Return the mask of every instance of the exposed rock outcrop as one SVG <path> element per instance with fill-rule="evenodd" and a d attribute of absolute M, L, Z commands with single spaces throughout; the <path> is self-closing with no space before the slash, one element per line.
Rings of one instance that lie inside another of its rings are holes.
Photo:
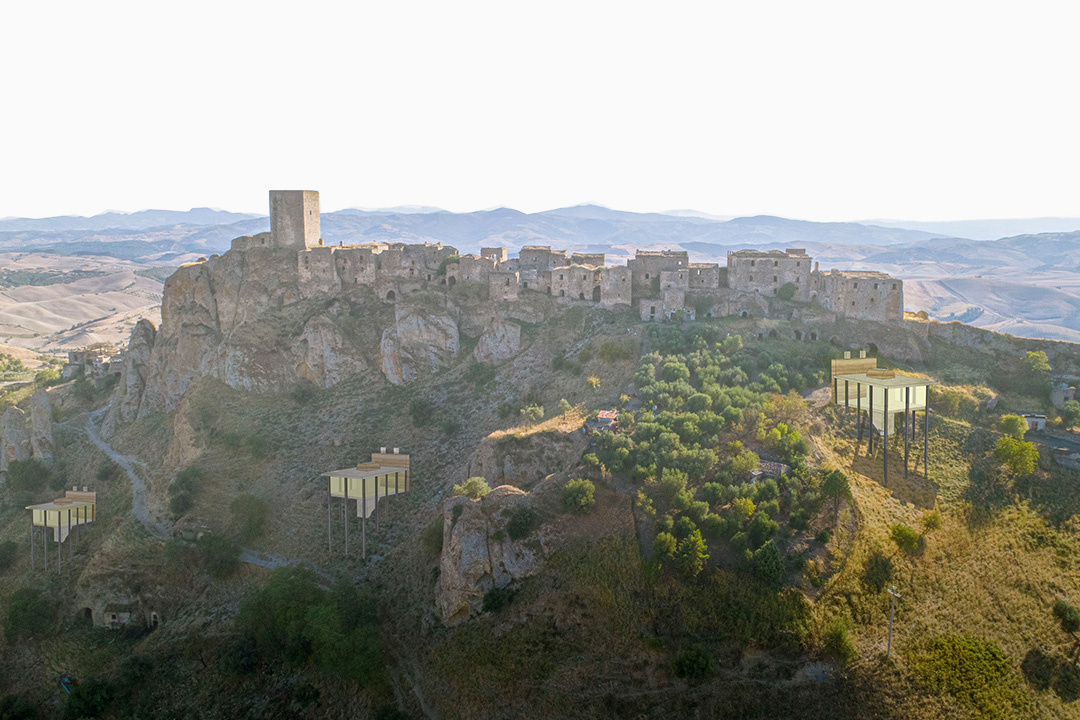
<path fill-rule="evenodd" d="M 190 412 L 188 398 L 181 398 L 177 411 L 173 417 L 173 430 L 172 437 L 165 454 L 163 464 L 165 468 L 179 470 L 193 463 L 200 455 L 197 439 L 197 433 L 191 424 L 189 416 Z"/>
<path fill-rule="evenodd" d="M 25 412 L 13 406 L 7 409 L 0 418 L 0 472 L 6 472 L 11 462 L 28 460 L 31 455 L 30 437 L 27 428 Z"/>
<path fill-rule="evenodd" d="M 423 312 L 415 308 L 399 306 L 396 310 L 394 326 L 385 330 L 382 336 L 380 347 L 380 363 L 384 374 L 391 383 L 398 385 L 413 381 L 423 373 L 433 373 L 451 364 L 457 358 L 459 347 L 459 335 L 457 323 L 449 314 L 442 312 Z"/>
<path fill-rule="evenodd" d="M 520 326 L 515 323 L 506 321 L 494 315 L 486 326 L 479 339 L 473 354 L 475 359 L 479 362 L 493 364 L 504 361 L 514 356 L 521 350 L 521 335 Z"/>
<path fill-rule="evenodd" d="M 511 540 L 504 529 L 515 509 L 531 506 L 530 494 L 506 485 L 494 488 L 483 500 L 472 500 L 466 497 L 456 497 L 445 503 L 443 522 L 444 537 L 436 601 L 442 621 L 449 626 L 458 625 L 482 609 L 485 594 L 493 588 L 504 588 L 514 581 L 533 574 L 539 570 L 542 562 L 542 549 L 535 533 L 518 540 Z"/>
<path fill-rule="evenodd" d="M 123 360 L 119 385 L 119 401 L 114 408 L 119 420 L 129 423 L 136 418 L 146 385 L 145 374 L 149 367 L 151 355 L 157 334 L 156 327 L 148 320 L 142 319 L 134 326 Z"/>
<path fill-rule="evenodd" d="M 49 396 L 46 390 L 42 388 L 36 391 L 29 400 L 29 426 L 28 431 L 30 448 L 32 457 L 38 460 L 46 467 L 51 467 L 53 462 L 54 446 L 52 427 L 52 417 Z"/>
<path fill-rule="evenodd" d="M 522 436 L 509 434 L 487 439 L 480 445 L 469 460 L 464 477 L 478 476 L 485 477 L 491 485 L 510 482 L 523 487 L 530 487 L 552 473 L 569 470 L 576 463 L 586 448 L 588 440 L 580 430 L 569 432 L 552 429 L 533 432 Z"/>
<path fill-rule="evenodd" d="M 478 315 L 467 320 L 471 328 L 491 321 L 493 329 L 500 326 L 487 312 L 464 311 L 446 297 L 421 302 L 419 306 L 393 304 L 366 284 L 315 281 L 316 267 L 298 268 L 297 251 L 270 247 L 251 247 L 180 267 L 165 283 L 160 328 L 141 320 L 132 333 L 117 390 L 102 429 L 107 435 L 117 426 L 157 412 L 174 412 L 189 387 L 200 378 L 215 378 L 234 388 L 257 392 L 280 392 L 303 380 L 327 388 L 353 375 L 380 369 L 391 382 L 399 385 L 444 368 L 459 358 L 459 316 Z M 510 325 L 485 341 L 491 352 L 505 358 L 518 346 L 515 326 Z"/>

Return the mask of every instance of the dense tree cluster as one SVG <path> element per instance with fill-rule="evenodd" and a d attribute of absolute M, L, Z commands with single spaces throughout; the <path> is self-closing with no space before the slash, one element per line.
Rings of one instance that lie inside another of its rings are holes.
<path fill-rule="evenodd" d="M 585 456 L 586 463 L 601 472 L 627 476 L 639 484 L 639 506 L 658 520 L 654 560 L 690 578 L 701 572 L 710 553 L 726 544 L 738 561 L 770 583 L 779 583 L 785 571 L 780 546 L 770 541 L 782 531 L 805 531 L 826 497 L 821 487 L 822 479 L 810 470 L 804 458 L 810 449 L 799 428 L 809 423 L 809 411 L 799 392 L 824 380 L 823 372 L 805 373 L 805 368 L 823 365 L 814 358 L 799 357 L 803 349 L 771 342 L 745 346 L 739 336 L 719 337 L 715 328 L 706 327 L 673 335 L 661 330 L 653 331 L 653 346 L 670 352 L 655 351 L 645 356 L 635 375 L 641 409 L 620 416 L 621 434 L 598 434 L 595 452 Z M 777 479 L 752 480 L 763 453 L 790 466 L 790 472 Z M 828 493 L 837 503 L 846 496 L 846 477 L 833 478 Z"/>

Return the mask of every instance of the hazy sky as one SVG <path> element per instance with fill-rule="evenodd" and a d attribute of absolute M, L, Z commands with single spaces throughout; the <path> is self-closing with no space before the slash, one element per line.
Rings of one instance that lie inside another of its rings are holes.
<path fill-rule="evenodd" d="M 774 214 L 818 220 L 897 218 L 925 220 L 1080 215 L 1080 66 L 1076 43 L 1080 3 L 905 2 L 531 3 L 439 3 L 97 2 L 6 2 L 0 12 L 0 217 L 203 206 L 267 213 L 268 188 L 320 189 L 324 210 L 423 203 L 460 211 L 503 205 L 531 211 L 592 201 L 626 210 L 696 209 L 719 214 Z"/>

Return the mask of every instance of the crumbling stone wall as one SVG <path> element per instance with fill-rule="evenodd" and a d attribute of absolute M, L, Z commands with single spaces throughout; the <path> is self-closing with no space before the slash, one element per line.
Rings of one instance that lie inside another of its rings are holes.
<path fill-rule="evenodd" d="M 819 271 L 814 273 L 811 297 L 814 302 L 842 317 L 871 320 L 882 322 L 900 322 L 903 318 L 903 281 L 880 272 L 831 270 L 823 272 Z"/>
<path fill-rule="evenodd" d="M 812 260 L 802 249 L 791 248 L 784 251 L 774 250 L 769 251 L 745 250 L 728 253 L 727 260 L 727 274 L 728 284 L 733 290 L 755 292 L 769 296 L 777 295 L 780 288 L 789 283 L 796 287 L 794 300 L 805 302 L 810 300 Z"/>

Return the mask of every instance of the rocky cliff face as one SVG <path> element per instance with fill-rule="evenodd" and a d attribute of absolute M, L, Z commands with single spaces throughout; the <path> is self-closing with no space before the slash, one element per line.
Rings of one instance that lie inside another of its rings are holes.
<path fill-rule="evenodd" d="M 35 459 L 47 467 L 51 467 L 53 460 L 53 441 L 51 407 L 47 391 L 41 388 L 30 397 L 28 404 L 29 415 L 17 407 L 9 407 L 0 418 L 0 473 L 6 473 L 11 462 Z"/>
<path fill-rule="evenodd" d="M 394 324 L 383 332 L 380 347 L 380 365 L 386 377 L 392 384 L 399 385 L 413 381 L 422 373 L 433 373 L 449 365 L 457 358 L 459 347 L 459 334 L 457 322 L 446 312 L 423 312 L 418 309 L 398 306 L 396 310 Z"/>
<path fill-rule="evenodd" d="M 139 321 L 131 335 L 120 382 L 102 429 L 107 433 L 117 426 L 156 412 L 175 410 L 189 387 L 201 377 L 213 377 L 235 388 L 259 392 L 279 392 L 303 380 L 325 389 L 356 373 L 374 374 L 380 371 L 389 382 L 400 385 L 445 368 L 459 361 L 461 326 L 482 337 L 475 356 L 485 362 L 503 362 L 521 351 L 519 327 L 499 318 L 492 308 L 456 302 L 445 294 L 398 294 L 397 301 L 379 298 L 368 286 L 316 282 L 299 271 L 296 250 L 252 247 L 181 267 L 165 281 L 161 326 L 156 330 L 148 320 Z"/>
<path fill-rule="evenodd" d="M 504 588 L 513 581 L 537 572 L 542 565 L 543 548 L 536 533 L 519 540 L 511 540 L 504 529 L 513 512 L 520 508 L 531 508 L 531 495 L 516 488 L 504 485 L 495 488 L 481 500 L 472 500 L 466 497 L 451 498 L 444 506 L 444 536 L 436 601 L 442 621 L 449 626 L 457 625 L 482 609 L 484 595 L 493 588 Z"/>
<path fill-rule="evenodd" d="M 6 472 L 10 464 L 14 461 L 24 461 L 30 458 L 30 448 L 29 435 L 27 431 L 25 412 L 13 406 L 8 408 L 0 418 L 0 472 Z"/>

